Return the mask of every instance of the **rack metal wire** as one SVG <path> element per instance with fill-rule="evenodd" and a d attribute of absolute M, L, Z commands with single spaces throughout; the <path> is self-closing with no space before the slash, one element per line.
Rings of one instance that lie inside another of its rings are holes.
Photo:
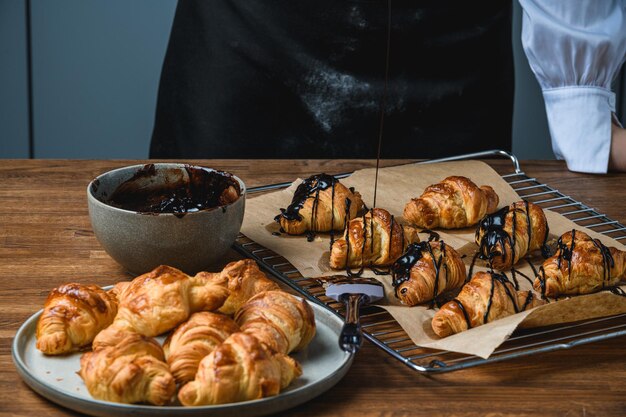
<path fill-rule="evenodd" d="M 511 359 L 573 347 L 579 345 L 626 335 L 626 314 L 545 328 L 518 330 L 487 359 L 460 353 L 422 348 L 414 344 L 406 333 L 391 315 L 379 307 L 369 306 L 361 309 L 361 320 L 364 337 L 413 370 L 426 373 L 448 372 Z M 510 153 L 498 149 L 419 163 L 429 163 L 495 157 L 510 158 L 514 172 L 502 176 L 522 198 L 544 208 L 561 214 L 578 224 L 621 241 L 626 239 L 626 226 L 619 222 L 537 180 L 528 176 L 521 170 L 518 159 Z M 318 280 L 305 277 L 283 257 L 240 234 L 233 247 L 244 255 L 257 261 L 263 269 L 311 301 L 322 305 L 343 318 L 344 304 L 339 303 L 325 296 L 325 291 Z M 248 193 L 280 189 L 291 184 L 282 183 L 253 188 Z M 348 177 L 349 172 L 336 177 Z"/>

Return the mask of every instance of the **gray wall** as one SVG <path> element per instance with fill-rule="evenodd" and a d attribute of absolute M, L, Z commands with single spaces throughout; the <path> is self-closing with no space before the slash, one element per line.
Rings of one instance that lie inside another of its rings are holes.
<path fill-rule="evenodd" d="M 31 0 L 33 91 L 33 154 L 39 158 L 147 158 L 160 72 L 176 4 L 176 0 L 54 0 Z M 29 148 L 25 10 L 25 0 L 0 0 L 0 157 L 28 157 Z M 522 159 L 553 159 L 542 96 L 539 87 L 529 67 L 520 43 L 521 9 L 518 2 L 514 1 L 513 37 L 516 73 L 516 93 L 513 126 L 513 152 Z"/>
<path fill-rule="evenodd" d="M 28 107 L 27 70 L 25 1 L 0 0 L 0 157 L 13 158 L 29 158 L 28 130 Z"/>

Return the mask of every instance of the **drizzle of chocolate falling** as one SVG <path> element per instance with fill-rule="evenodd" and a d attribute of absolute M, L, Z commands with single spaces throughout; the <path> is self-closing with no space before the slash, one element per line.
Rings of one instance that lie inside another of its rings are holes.
<path fill-rule="evenodd" d="M 376 167 L 373 203 L 372 208 L 376 207 L 377 186 L 380 161 L 380 157 L 384 127 L 384 119 L 386 107 L 389 73 L 390 51 L 391 23 L 392 12 L 391 11 L 391 0 L 388 0 L 388 16 L 387 27 L 386 46 L 385 69 L 385 74 L 383 92 L 380 107 L 380 119 Z"/>

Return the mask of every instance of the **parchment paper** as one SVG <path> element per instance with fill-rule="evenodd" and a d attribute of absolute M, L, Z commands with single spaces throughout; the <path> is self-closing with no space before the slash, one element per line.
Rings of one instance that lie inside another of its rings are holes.
<path fill-rule="evenodd" d="M 390 276 L 376 276 L 366 269 L 364 276 L 375 277 L 385 284 L 386 299 L 376 304 L 388 311 L 399 323 L 415 344 L 424 347 L 461 352 L 487 358 L 518 326 L 533 327 L 576 321 L 626 312 L 626 298 L 606 292 L 564 299 L 538 308 L 517 314 L 444 338 L 437 337 L 431 329 L 430 323 L 435 311 L 424 306 L 407 307 L 399 303 L 393 292 Z M 328 266 L 330 239 L 328 234 L 318 233 L 313 242 L 308 242 L 305 236 L 272 235 L 279 230 L 279 225 L 273 220 L 281 208 L 287 207 L 291 201 L 295 189 L 301 180 L 296 180 L 289 188 L 248 199 L 242 233 L 263 246 L 285 257 L 305 276 L 312 277 L 346 273 L 332 270 Z M 435 164 L 414 164 L 381 169 L 379 173 L 376 206 L 387 209 L 402 223 L 406 224 L 401 216 L 405 205 L 411 198 L 418 197 L 428 185 L 436 183 L 450 175 L 461 175 L 470 178 L 478 185 L 491 185 L 498 194 L 501 208 L 521 199 L 502 177 L 486 164 L 479 161 L 461 161 Z M 468 270 L 477 247 L 474 241 L 475 227 L 450 231 L 437 230 L 443 240 L 463 255 Z M 598 238 L 606 245 L 626 250 L 624 246 L 613 239 L 577 225 L 559 214 L 545 210 L 551 234 L 548 240 L 558 238 L 561 234 L 574 228 L 584 231 L 594 238 Z M 356 172 L 340 182 L 359 191 L 368 207 L 372 207 L 373 199 L 375 169 L 365 169 Z M 515 268 L 533 280 L 535 275 L 527 262 L 520 261 Z M 521 290 L 532 289 L 532 285 L 526 278 L 517 275 Z M 540 255 L 529 259 L 538 268 L 543 260 Z M 477 262 L 473 271 L 488 270 Z M 427 239 L 428 234 L 420 234 L 421 239 Z"/>

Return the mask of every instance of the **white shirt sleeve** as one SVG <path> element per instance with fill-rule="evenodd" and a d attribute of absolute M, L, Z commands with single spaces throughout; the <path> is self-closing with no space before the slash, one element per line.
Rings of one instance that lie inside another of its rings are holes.
<path fill-rule="evenodd" d="M 523 10 L 522 43 L 532 69 L 538 80 L 543 92 L 554 153 L 558 159 L 565 159 L 570 170 L 593 173 L 607 173 L 611 139 L 611 115 L 615 110 L 615 95 L 611 90 L 611 83 L 617 74 L 626 57 L 626 0 L 519 0 Z"/>

